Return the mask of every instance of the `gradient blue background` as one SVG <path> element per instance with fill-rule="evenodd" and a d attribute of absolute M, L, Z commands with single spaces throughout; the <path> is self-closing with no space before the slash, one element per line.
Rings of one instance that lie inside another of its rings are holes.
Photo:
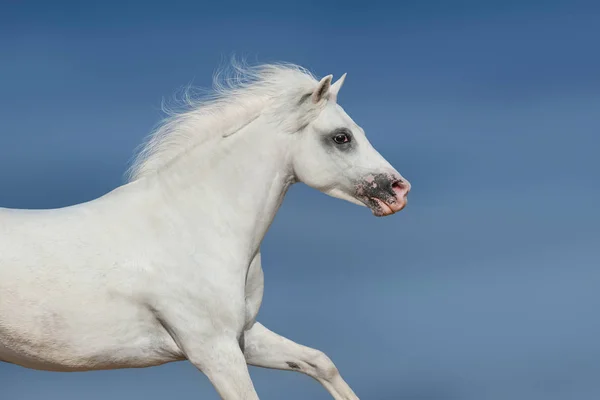
<path fill-rule="evenodd" d="M 24 208 L 54 208 L 92 199 L 121 184 L 133 150 L 160 119 L 160 102 L 188 83 L 207 88 L 213 71 L 233 52 L 255 62 L 284 61 L 299 63 L 319 75 L 349 73 L 339 101 L 365 129 L 373 144 L 414 184 L 408 208 L 396 216 L 378 220 L 366 209 L 332 199 L 301 185 L 293 187 L 262 247 L 267 289 L 259 319 L 274 331 L 327 352 L 363 400 L 590 400 L 600 398 L 600 159 L 600 6 L 598 2 L 512 1 L 281 2 L 150 2 L 114 1 L 92 2 L 1 0 L 0 17 L 0 206 Z M 34 371 L 0 362 L 0 398 L 9 400 L 140 399 L 218 399 L 207 379 L 186 361 L 148 369 L 65 374 Z M 329 399 L 327 392 L 309 378 L 296 373 L 250 368 L 261 399 Z"/>

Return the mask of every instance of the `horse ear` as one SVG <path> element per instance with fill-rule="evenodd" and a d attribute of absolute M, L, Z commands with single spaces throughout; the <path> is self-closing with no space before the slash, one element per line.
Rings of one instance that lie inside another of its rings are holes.
<path fill-rule="evenodd" d="M 347 73 L 344 73 L 336 82 L 331 85 L 330 92 L 330 98 L 331 100 L 335 101 L 337 100 L 337 96 L 341 87 L 342 87 L 346 77 Z"/>
<path fill-rule="evenodd" d="M 333 76 L 329 75 L 323 78 L 322 78 L 317 87 L 314 91 L 312 95 L 312 99 L 313 103 L 317 104 L 322 100 L 327 97 L 329 91 L 331 86 L 331 83 Z"/>

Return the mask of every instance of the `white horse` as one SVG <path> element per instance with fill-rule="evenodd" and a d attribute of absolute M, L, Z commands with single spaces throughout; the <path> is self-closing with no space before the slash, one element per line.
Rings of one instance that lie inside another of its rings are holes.
<path fill-rule="evenodd" d="M 258 399 L 246 365 L 303 372 L 319 381 L 336 400 L 358 399 L 325 353 L 296 343 L 274 333 L 255 320 L 263 296 L 263 274 L 260 258 L 260 245 L 290 185 L 299 181 L 334 197 L 369 207 L 377 217 L 392 214 L 404 208 L 410 185 L 371 145 L 362 130 L 335 101 L 346 75 L 333 84 L 331 74 L 318 81 L 304 69 L 293 65 L 277 64 L 246 68 L 235 66 L 236 76 L 225 85 L 217 83 L 213 96 L 200 102 L 189 101 L 189 110 L 173 115 L 151 136 L 134 163 L 128 183 L 93 201 L 54 210 L 0 209 L 0 360 L 29 368 L 56 371 L 79 371 L 153 366 L 186 359 L 205 373 L 223 400 Z"/>

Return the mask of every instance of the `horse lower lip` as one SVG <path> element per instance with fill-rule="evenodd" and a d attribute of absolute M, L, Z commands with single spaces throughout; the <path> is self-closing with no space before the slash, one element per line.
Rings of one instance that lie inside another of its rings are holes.
<path fill-rule="evenodd" d="M 372 200 L 376 202 L 379 207 L 377 208 L 372 208 L 373 212 L 376 216 L 383 216 L 393 214 L 393 210 L 392 209 L 387 203 L 380 199 L 376 198 L 372 198 Z"/>
<path fill-rule="evenodd" d="M 406 196 L 402 198 L 399 198 L 396 202 L 391 204 L 380 199 L 376 198 L 371 199 L 376 202 L 379 206 L 379 210 L 373 209 L 374 214 L 380 216 L 385 216 L 394 214 L 402 210 L 406 206 L 407 200 Z"/>

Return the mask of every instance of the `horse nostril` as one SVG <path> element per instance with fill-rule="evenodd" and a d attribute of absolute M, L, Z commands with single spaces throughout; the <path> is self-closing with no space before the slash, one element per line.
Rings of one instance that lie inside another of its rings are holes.
<path fill-rule="evenodd" d="M 409 184 L 405 181 L 401 179 L 399 179 L 392 183 L 392 189 L 396 192 L 405 192 L 405 194 L 409 192 L 410 190 L 410 184 Z"/>

